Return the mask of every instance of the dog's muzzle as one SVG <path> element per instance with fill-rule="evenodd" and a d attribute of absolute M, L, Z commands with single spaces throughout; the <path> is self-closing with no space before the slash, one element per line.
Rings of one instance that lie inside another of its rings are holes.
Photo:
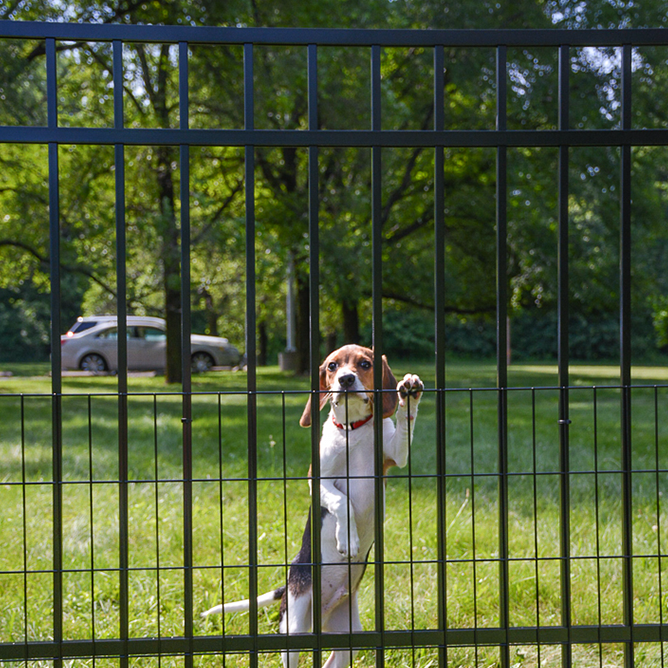
<path fill-rule="evenodd" d="M 352 389 L 358 379 L 355 374 L 350 373 L 350 374 L 341 375 L 337 380 L 339 385 L 342 390 L 348 390 Z"/>
<path fill-rule="evenodd" d="M 348 399 L 361 399 L 365 404 L 369 402 L 369 398 L 363 385 L 356 374 L 352 373 L 345 373 L 338 376 L 335 380 L 334 386 L 332 388 L 332 404 L 337 405 L 342 404 Z"/>

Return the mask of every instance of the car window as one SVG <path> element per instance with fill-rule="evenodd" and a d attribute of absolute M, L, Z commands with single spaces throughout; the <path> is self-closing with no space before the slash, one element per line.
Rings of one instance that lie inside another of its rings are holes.
<path fill-rule="evenodd" d="M 96 338 L 111 340 L 118 340 L 118 331 L 117 327 L 111 327 L 113 328 L 106 329 L 96 335 Z M 128 339 L 136 336 L 137 335 L 135 327 L 127 327 L 127 337 Z"/>
<path fill-rule="evenodd" d="M 69 331 L 73 333 L 79 333 L 96 326 L 99 323 L 96 321 L 83 321 L 81 322 L 77 322 L 71 327 Z"/>
<path fill-rule="evenodd" d="M 148 341 L 156 342 L 160 341 L 164 341 L 166 339 L 166 335 L 164 331 L 153 327 L 143 327 L 144 338 Z"/>
<path fill-rule="evenodd" d="M 117 328 L 113 327 L 115 328 L 111 328 L 104 330 L 97 334 L 96 338 L 101 339 L 112 340 L 116 340 L 118 337 L 118 333 Z"/>

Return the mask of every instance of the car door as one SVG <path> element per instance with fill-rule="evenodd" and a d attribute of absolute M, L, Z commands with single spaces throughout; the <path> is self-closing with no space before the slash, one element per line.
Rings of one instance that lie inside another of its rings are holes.
<path fill-rule="evenodd" d="M 117 349 L 118 333 L 117 326 L 104 329 L 98 333 L 91 337 L 85 336 L 80 340 L 83 342 L 81 359 L 86 354 L 92 353 L 101 355 L 104 359 L 109 370 L 117 370 L 118 353 Z"/>
<path fill-rule="evenodd" d="M 166 335 L 164 331 L 156 327 L 146 326 L 137 326 L 133 328 L 133 335 L 128 341 L 128 361 L 130 368 L 137 369 L 151 369 L 153 370 L 164 369 L 166 356 Z"/>
<path fill-rule="evenodd" d="M 144 342 L 142 328 L 135 326 L 127 326 L 127 332 L 128 336 L 127 341 L 127 351 L 128 369 L 139 369 L 146 368 L 144 358 L 145 354 L 144 349 Z"/>
<path fill-rule="evenodd" d="M 135 332 L 135 328 L 130 325 L 126 329 L 127 343 L 126 348 L 128 360 L 128 369 L 134 369 L 135 360 L 136 354 L 137 356 L 136 348 L 133 344 L 136 335 Z M 115 338 L 118 339 L 118 333 L 116 330 Z"/>

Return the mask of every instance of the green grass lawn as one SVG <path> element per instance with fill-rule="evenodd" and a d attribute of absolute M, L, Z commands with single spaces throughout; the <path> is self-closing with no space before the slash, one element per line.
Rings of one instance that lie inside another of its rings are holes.
<path fill-rule="evenodd" d="M 118 638 L 119 627 L 118 405 L 116 377 L 66 377 L 63 381 L 63 491 L 64 635 L 65 639 Z M 52 476 L 50 379 L 17 367 L 13 376 L 0 381 L 0 643 L 52 638 Z M 129 487 L 130 635 L 134 637 L 183 635 L 183 529 L 181 399 L 159 378 L 129 378 L 128 419 Z M 499 626 L 497 394 L 484 389 L 495 386 L 493 364 L 449 363 L 446 403 L 446 488 L 447 622 L 450 629 Z M 219 602 L 248 596 L 247 398 L 244 373 L 221 372 L 195 377 L 193 406 L 193 533 L 195 634 L 248 634 L 248 614 L 200 619 L 198 613 Z M 572 368 L 570 400 L 570 501 L 572 618 L 575 625 L 621 624 L 623 620 L 620 390 L 618 369 L 605 365 Z M 558 391 L 556 385 L 556 367 L 547 365 L 511 365 L 509 377 L 514 389 L 508 394 L 510 617 L 511 626 L 561 625 Z M 385 616 L 387 629 L 437 628 L 437 509 L 435 393 L 427 391 L 421 405 L 409 466 L 388 480 L 385 532 Z M 268 368 L 259 370 L 257 408 L 259 589 L 264 592 L 284 582 L 286 567 L 298 549 L 309 502 L 306 475 L 310 461 L 310 432 L 297 426 L 309 381 Z M 668 526 L 661 499 L 668 484 L 666 452 L 668 389 L 653 385 L 668 382 L 666 368 L 636 368 L 632 404 L 633 478 L 634 613 L 637 624 L 662 622 L 666 604 L 666 581 Z M 621 665 L 621 645 L 574 646 L 574 665 Z M 497 665 L 498 648 L 448 648 L 448 666 Z M 387 665 L 428 667 L 438 660 L 435 649 L 387 651 Z M 364 628 L 374 629 L 375 574 L 371 566 L 362 584 L 361 609 Z M 662 665 L 660 646 L 638 646 L 636 666 Z M 511 656 L 516 665 L 538 665 L 537 647 L 512 647 Z M 393 368 L 397 376 L 416 370 L 432 389 L 434 371 L 427 365 L 398 364 Z M 260 632 L 271 633 L 277 629 L 277 608 L 260 611 Z M 561 665 L 560 647 L 540 646 L 540 665 Z M 374 665 L 373 651 L 361 652 L 356 665 Z M 246 657 L 235 657 L 228 665 L 245 665 Z M 265 664 L 279 665 L 278 655 L 270 655 Z"/>

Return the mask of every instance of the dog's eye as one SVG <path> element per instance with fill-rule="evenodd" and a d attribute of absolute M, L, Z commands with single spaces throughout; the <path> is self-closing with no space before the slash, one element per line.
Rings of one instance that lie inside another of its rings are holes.
<path fill-rule="evenodd" d="M 364 360 L 360 363 L 360 367 L 363 369 L 367 370 L 371 368 L 371 362 L 367 361 L 368 360 Z"/>
<path fill-rule="evenodd" d="M 336 362 L 330 362 L 328 366 L 328 368 L 330 371 L 334 371 L 337 369 L 338 365 L 338 363 Z"/>

